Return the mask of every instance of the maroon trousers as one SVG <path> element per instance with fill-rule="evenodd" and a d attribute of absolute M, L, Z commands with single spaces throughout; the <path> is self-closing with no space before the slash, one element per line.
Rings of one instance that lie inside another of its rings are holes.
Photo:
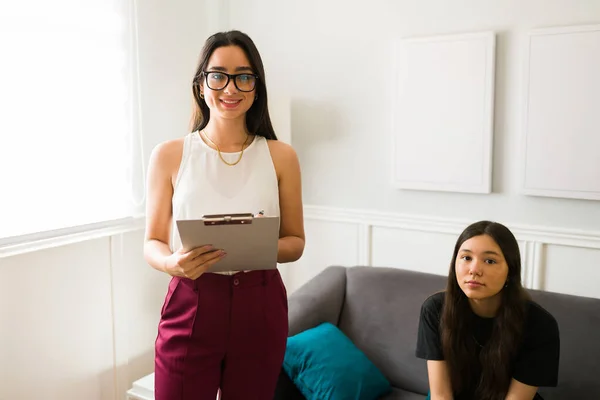
<path fill-rule="evenodd" d="M 184 278 L 172 278 L 161 313 L 155 349 L 155 400 L 215 400 L 220 388 L 222 400 L 272 400 L 283 360 L 288 332 L 287 299 L 285 287 L 277 270 L 240 272 L 233 276 L 207 273 L 194 281 Z"/>

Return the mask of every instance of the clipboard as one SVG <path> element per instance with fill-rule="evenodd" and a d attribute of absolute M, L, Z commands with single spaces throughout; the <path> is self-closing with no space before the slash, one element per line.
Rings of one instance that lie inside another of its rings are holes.
<path fill-rule="evenodd" d="M 176 223 L 183 249 L 187 251 L 210 243 L 217 249 L 226 250 L 227 256 L 212 266 L 207 272 L 216 272 L 277 269 L 278 242 L 279 236 L 279 217 L 255 217 L 250 213 L 245 214 L 222 214 L 206 215 L 201 219 L 177 220 Z"/>

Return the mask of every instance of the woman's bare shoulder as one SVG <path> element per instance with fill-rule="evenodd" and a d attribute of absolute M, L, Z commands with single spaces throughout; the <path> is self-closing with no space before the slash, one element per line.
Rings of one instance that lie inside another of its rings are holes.
<path fill-rule="evenodd" d="M 162 162 L 166 162 L 170 163 L 175 157 L 181 159 L 184 143 L 185 138 L 175 138 L 177 139 L 168 140 L 160 143 L 156 145 L 152 151 L 151 158 Z"/>
<path fill-rule="evenodd" d="M 156 168 L 160 169 L 167 173 L 172 174 L 179 166 L 181 162 L 185 138 L 183 137 L 162 142 L 156 145 L 153 149 L 150 158 L 150 166 Z"/>
<path fill-rule="evenodd" d="M 292 146 L 284 142 L 277 140 L 267 140 L 267 142 L 271 156 L 278 178 L 290 175 L 297 175 L 300 171 L 299 161 L 296 153 Z"/>
<path fill-rule="evenodd" d="M 266 140 L 270 151 L 273 157 L 277 157 L 283 161 L 297 158 L 297 154 L 292 146 L 284 142 L 277 140 Z"/>

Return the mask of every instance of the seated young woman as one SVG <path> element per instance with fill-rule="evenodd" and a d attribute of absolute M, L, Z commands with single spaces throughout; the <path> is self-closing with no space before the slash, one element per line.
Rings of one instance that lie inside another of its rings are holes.
<path fill-rule="evenodd" d="M 519 246 L 512 232 L 502 224 L 488 221 L 481 221 L 468 226 L 459 237 L 456 243 L 450 267 L 446 290 L 432 295 L 426 299 L 421 308 L 416 356 L 427 360 L 427 366 L 431 400 L 447 399 L 490 400 L 502 399 L 519 400 L 543 399 L 537 392 L 540 386 L 557 386 L 560 349 L 559 329 L 555 317 L 531 299 L 521 283 L 521 266 Z"/>

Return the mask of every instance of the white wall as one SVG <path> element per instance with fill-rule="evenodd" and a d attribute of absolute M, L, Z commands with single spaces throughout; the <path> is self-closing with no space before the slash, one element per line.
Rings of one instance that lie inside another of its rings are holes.
<path fill-rule="evenodd" d="M 591 283 L 600 279 L 600 202 L 523 196 L 519 194 L 521 170 L 519 156 L 521 141 L 522 73 L 526 35 L 528 30 L 556 26 L 600 23 L 600 2 L 593 0 L 514 0 L 492 1 L 468 0 L 376 0 L 361 2 L 308 0 L 301 2 L 283 2 L 276 0 L 229 0 L 229 27 L 246 31 L 257 43 L 268 71 L 270 88 L 287 93 L 291 101 L 292 142 L 299 155 L 303 171 L 304 201 L 315 213 L 307 212 L 307 249 L 302 261 L 286 268 L 292 278 L 290 292 L 329 264 L 391 265 L 446 274 L 452 245 L 461 229 L 474 220 L 493 219 L 512 227 L 526 235 L 530 226 L 534 235 L 523 240 L 524 248 L 528 248 L 531 266 L 530 287 L 600 297 L 600 290 Z M 390 186 L 392 161 L 389 149 L 392 140 L 394 83 L 393 48 L 399 38 L 487 31 L 497 32 L 494 124 L 493 193 L 488 195 L 398 190 Z M 390 227 L 381 227 L 380 213 L 389 214 L 393 221 L 411 220 L 411 224 L 394 224 Z M 437 227 L 444 227 L 447 219 L 455 221 L 450 231 L 433 229 L 423 231 L 420 227 L 433 221 Z M 567 247 L 555 243 L 558 237 L 574 235 L 582 240 L 571 240 Z"/>
<path fill-rule="evenodd" d="M 201 49 L 210 31 L 208 23 L 212 20 L 206 16 L 210 9 L 208 3 L 203 1 L 183 0 L 170 1 L 166 0 L 138 0 L 140 65 L 143 126 L 142 126 L 145 142 L 146 158 L 157 143 L 185 135 L 188 131 L 192 108 L 192 93 L 191 84 Z"/>

